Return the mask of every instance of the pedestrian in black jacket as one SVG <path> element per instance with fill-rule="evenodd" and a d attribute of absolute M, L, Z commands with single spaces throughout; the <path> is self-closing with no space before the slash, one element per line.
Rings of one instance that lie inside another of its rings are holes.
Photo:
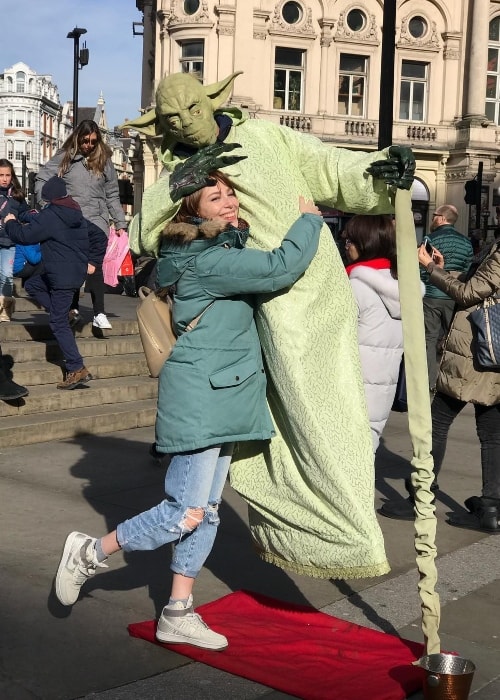
<path fill-rule="evenodd" d="M 63 354 L 66 371 L 65 379 L 56 386 L 60 389 L 76 389 L 93 378 L 87 369 L 79 352 L 70 324 L 68 316 L 73 296 L 83 283 L 89 269 L 89 227 L 78 204 L 72 197 L 68 196 L 64 180 L 56 176 L 45 182 L 42 193 L 43 199 L 49 203 L 40 213 L 32 215 L 28 224 L 22 225 L 11 214 L 6 219 L 6 233 L 15 244 L 29 245 L 40 242 L 44 272 L 29 279 L 25 286 L 26 291 L 49 312 L 49 324 Z"/>

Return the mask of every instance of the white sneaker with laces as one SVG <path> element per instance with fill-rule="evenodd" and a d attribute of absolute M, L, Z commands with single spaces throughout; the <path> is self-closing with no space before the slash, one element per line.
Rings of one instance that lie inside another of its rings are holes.
<path fill-rule="evenodd" d="M 157 626 L 156 635 L 157 640 L 166 643 L 181 643 L 190 644 L 198 647 L 215 650 L 222 650 L 228 646 L 228 641 L 226 637 L 211 630 L 198 613 L 193 613 L 193 598 L 189 596 L 187 608 L 180 602 L 164 607 Z"/>
<path fill-rule="evenodd" d="M 97 328 L 104 329 L 112 329 L 112 326 L 108 319 L 106 315 L 102 313 L 97 314 L 99 315 L 94 316 L 92 325 Z"/>
<path fill-rule="evenodd" d="M 55 580 L 55 590 L 57 597 L 62 604 L 67 606 L 72 605 L 77 601 L 81 588 L 85 581 L 96 573 L 97 567 L 108 568 L 106 564 L 97 560 L 94 545 L 97 539 L 76 531 L 69 534 L 66 540 Z"/>

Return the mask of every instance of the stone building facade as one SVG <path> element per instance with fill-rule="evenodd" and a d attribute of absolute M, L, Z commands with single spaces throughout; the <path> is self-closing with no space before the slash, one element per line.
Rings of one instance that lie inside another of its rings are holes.
<path fill-rule="evenodd" d="M 206 85 L 237 71 L 243 71 L 236 81 L 231 102 L 246 109 L 251 118 L 267 119 L 313 135 L 336 146 L 375 151 L 378 146 L 381 85 L 393 92 L 392 142 L 413 147 L 417 161 L 417 178 L 413 191 L 414 213 L 419 238 L 428 228 L 433 208 L 445 202 L 454 204 L 460 209 L 459 230 L 470 233 L 478 223 L 489 238 L 500 214 L 500 179 L 498 149 L 500 137 L 500 0 L 397 0 L 393 82 L 381 73 L 384 3 L 379 0 L 136 0 L 136 6 L 143 14 L 142 110 L 153 105 L 155 88 L 163 75 L 183 71 L 195 72 Z M 153 140 L 142 139 L 134 167 L 137 193 L 160 174 Z M 480 213 L 464 202 L 464 184 L 482 172 L 482 200 Z M 341 214 L 332 211 L 333 220 Z"/>
<path fill-rule="evenodd" d="M 23 176 L 23 162 L 24 164 L 24 180 L 27 172 L 34 172 L 38 170 L 39 165 L 53 156 L 59 146 L 64 133 L 64 124 L 67 117 L 62 108 L 57 87 L 52 81 L 52 75 L 38 75 L 33 69 L 23 62 L 18 62 L 0 74 L 0 157 L 9 159 L 15 165 L 16 173 L 21 180 Z"/>
<path fill-rule="evenodd" d="M 53 156 L 73 130 L 73 102 L 61 104 L 58 90 L 51 75 L 42 75 L 23 62 L 19 62 L 4 70 L 0 77 L 0 158 L 6 158 L 13 163 L 16 173 L 33 203 L 29 174 L 36 173 L 43 164 Z M 83 119 L 95 120 L 103 134 L 105 140 L 112 150 L 112 158 L 119 180 L 132 181 L 132 164 L 134 156 L 135 141 L 127 132 L 117 133 L 108 127 L 104 97 L 101 93 L 94 107 L 79 107 L 78 112 L 78 123 Z M 133 207 L 129 204 L 124 206 L 126 214 L 130 219 Z"/>

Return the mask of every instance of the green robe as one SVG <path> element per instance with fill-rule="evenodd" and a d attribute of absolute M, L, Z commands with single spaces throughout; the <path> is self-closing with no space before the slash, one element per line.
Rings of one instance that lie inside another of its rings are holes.
<path fill-rule="evenodd" d="M 269 375 L 268 401 L 278 435 L 266 444 L 240 444 L 231 467 L 231 484 L 248 503 L 251 532 L 257 552 L 265 560 L 291 571 L 316 577 L 346 579 L 380 575 L 389 572 L 381 531 L 374 511 L 374 459 L 359 360 L 357 337 L 357 310 L 345 269 L 327 225 L 323 226 L 318 253 L 305 274 L 289 290 L 262 298 L 257 313 L 257 325 Z M 392 211 L 387 186 L 365 173 L 371 162 L 387 157 L 387 151 L 370 153 L 337 148 L 316 138 L 264 120 L 246 119 L 236 110 L 230 111 L 234 126 L 225 141 L 239 143 L 247 159 L 223 169 L 235 187 L 240 203 L 240 215 L 250 223 L 251 236 L 247 246 L 268 250 L 279 246 L 283 237 L 298 215 L 298 195 L 353 213 L 386 213 Z M 166 169 L 158 181 L 145 190 L 141 215 L 131 227 L 132 249 L 157 253 L 160 230 L 177 209 L 168 196 L 168 174 L 179 161 L 167 148 L 160 154 Z"/>

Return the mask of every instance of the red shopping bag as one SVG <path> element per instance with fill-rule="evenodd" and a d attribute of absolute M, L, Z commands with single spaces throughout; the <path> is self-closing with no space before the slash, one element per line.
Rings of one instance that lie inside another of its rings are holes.
<path fill-rule="evenodd" d="M 131 255 L 130 250 L 128 250 L 122 262 L 118 275 L 122 277 L 134 276 L 134 267 L 133 260 Z"/>

